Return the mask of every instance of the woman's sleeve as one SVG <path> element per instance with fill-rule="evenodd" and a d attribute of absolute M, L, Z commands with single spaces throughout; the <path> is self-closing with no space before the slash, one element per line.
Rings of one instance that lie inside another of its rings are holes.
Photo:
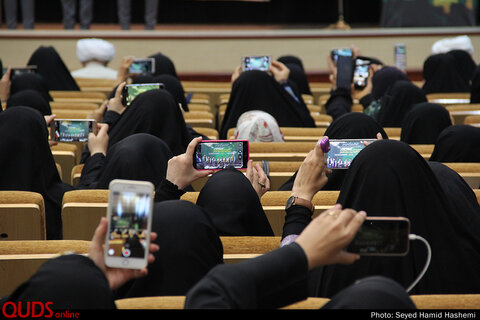
<path fill-rule="evenodd" d="M 96 153 L 86 159 L 78 185 L 78 189 L 89 189 L 93 188 L 100 174 L 103 170 L 105 163 L 105 156 L 101 153 Z"/>
<path fill-rule="evenodd" d="M 275 250 L 255 258 L 250 259 L 234 264 L 223 264 L 215 267 L 188 292 L 186 296 L 185 309 L 268 309 L 279 308 L 303 300 L 307 298 L 307 284 L 308 264 L 306 256 L 302 248 L 296 242 L 292 244 Z"/>
<path fill-rule="evenodd" d="M 351 107 L 353 103 L 351 96 L 350 90 L 343 88 L 338 88 L 332 91 L 329 98 L 326 103 L 325 106 L 327 114 L 331 115 L 334 120 L 342 115 L 351 111 Z"/>
<path fill-rule="evenodd" d="M 303 206 L 297 205 L 289 208 L 286 212 L 285 221 L 282 235 L 281 246 L 287 245 L 293 242 L 309 223 L 311 222 L 313 213 L 307 208 Z"/>
<path fill-rule="evenodd" d="M 186 191 L 180 189 L 174 184 L 168 180 L 164 178 L 160 183 L 155 193 L 154 201 L 157 202 L 165 201 L 170 200 L 177 200 L 181 198 L 181 197 L 185 192 Z"/>

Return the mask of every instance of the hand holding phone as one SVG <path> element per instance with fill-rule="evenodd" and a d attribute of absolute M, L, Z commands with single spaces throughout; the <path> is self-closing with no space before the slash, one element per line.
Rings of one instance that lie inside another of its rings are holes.
<path fill-rule="evenodd" d="M 313 197 L 328 181 L 327 175 L 331 171 L 325 167 L 325 159 L 321 141 L 327 137 L 321 137 L 312 151 L 310 151 L 302 163 L 297 173 L 292 190 L 292 194 L 303 199 L 311 201 Z"/>
<path fill-rule="evenodd" d="M 347 252 L 357 253 L 361 255 L 378 256 L 402 256 L 407 254 L 409 250 L 409 245 L 410 223 L 409 219 L 402 217 L 367 217 L 360 229 L 358 231 L 351 243 L 346 248 Z"/>
<path fill-rule="evenodd" d="M 372 142 L 377 141 L 374 139 L 340 139 L 336 140 L 330 140 L 330 149 L 327 154 L 326 161 L 326 167 L 330 169 L 348 169 L 351 163 L 360 151 L 364 149 L 366 145 L 370 144 Z"/>
<path fill-rule="evenodd" d="M 134 59 L 129 68 L 129 72 L 130 74 L 137 75 L 147 73 L 154 73 L 155 71 L 155 59 L 153 58 L 137 58 L 135 59 Z"/>
<path fill-rule="evenodd" d="M 338 56 L 337 61 L 336 85 L 337 88 L 344 88 L 350 90 L 353 78 L 354 64 L 352 57 L 348 56 Z"/>
<path fill-rule="evenodd" d="M 185 153 L 174 157 L 169 160 L 168 163 L 166 175 L 166 179 L 174 184 L 181 190 L 190 185 L 195 181 L 210 174 L 215 172 L 212 170 L 199 170 L 195 169 L 193 164 L 194 154 L 197 145 L 202 141 L 202 137 L 197 137 L 192 140 L 189 144 Z"/>
<path fill-rule="evenodd" d="M 163 83 L 142 83 L 140 84 L 130 84 L 126 85 L 123 87 L 122 98 L 122 105 L 127 106 L 129 106 L 137 96 L 149 90 L 164 89 L 165 87 Z"/>
<path fill-rule="evenodd" d="M 109 199 L 107 211 L 108 231 L 105 240 L 105 249 L 104 254 L 106 266 L 113 268 L 142 269 L 146 267 L 148 263 L 148 250 L 150 246 L 150 235 L 153 211 L 153 197 L 154 187 L 152 183 L 145 181 L 121 180 L 117 179 L 110 182 L 109 187 Z"/>
<path fill-rule="evenodd" d="M 108 128 L 109 128 L 108 124 L 104 123 L 98 123 L 97 125 L 98 131 L 97 135 L 93 132 L 92 131 L 89 135 L 88 142 L 88 148 L 90 152 L 91 156 L 97 153 L 101 153 L 105 155 L 106 156 L 108 145 L 108 138 L 109 140 L 108 132 Z"/>
<path fill-rule="evenodd" d="M 102 217 L 99 224 L 96 229 L 92 238 L 88 251 L 88 257 L 93 260 L 96 265 L 104 272 L 111 288 L 113 290 L 117 289 L 129 281 L 147 275 L 148 271 L 146 267 L 142 269 L 124 269 L 110 268 L 105 265 L 104 247 L 108 229 L 108 218 Z M 159 250 L 159 246 L 152 242 L 157 238 L 157 234 L 154 232 L 150 232 L 150 238 L 151 242 L 149 246 L 148 263 L 150 264 L 154 262 L 155 258 L 153 254 Z"/>

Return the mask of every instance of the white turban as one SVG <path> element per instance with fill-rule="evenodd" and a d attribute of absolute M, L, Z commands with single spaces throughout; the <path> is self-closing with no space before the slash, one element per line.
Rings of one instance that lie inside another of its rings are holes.
<path fill-rule="evenodd" d="M 464 35 L 465 36 L 460 36 L 452 38 L 447 38 L 439 40 L 433 44 L 432 49 L 432 54 L 446 53 L 452 50 L 462 50 L 466 51 L 471 54 L 473 54 L 474 50 L 471 40 L 468 36 Z"/>
<path fill-rule="evenodd" d="M 76 54 L 77 52 L 77 57 L 80 62 L 85 62 L 91 60 L 97 60 L 107 62 L 113 59 L 115 53 L 115 49 L 113 45 L 105 40 L 93 38 L 89 38 L 87 39 L 82 39 L 78 40 Z"/>
<path fill-rule="evenodd" d="M 249 142 L 284 142 L 284 138 L 282 133 L 275 118 L 266 112 L 258 110 L 253 110 L 244 113 L 239 117 L 235 131 L 235 139 L 249 140 Z"/>

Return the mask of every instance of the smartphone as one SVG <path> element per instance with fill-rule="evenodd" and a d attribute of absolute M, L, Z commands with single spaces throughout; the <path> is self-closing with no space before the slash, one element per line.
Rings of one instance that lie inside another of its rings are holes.
<path fill-rule="evenodd" d="M 242 57 L 242 71 L 255 70 L 268 71 L 270 68 L 272 60 L 271 56 L 249 56 L 247 57 Z"/>
<path fill-rule="evenodd" d="M 10 79 L 11 81 L 15 76 L 29 73 L 36 73 L 37 71 L 37 66 L 28 66 L 24 67 L 19 67 L 11 68 Z M 5 74 L 8 70 L 8 68 L 3 68 L 3 74 Z"/>
<path fill-rule="evenodd" d="M 105 243 L 104 259 L 107 266 L 114 268 L 141 269 L 147 266 L 153 210 L 153 197 L 154 187 L 152 183 L 145 181 L 139 181 L 115 179 L 109 183 L 109 196 L 107 212 L 108 228 Z"/>
<path fill-rule="evenodd" d="M 353 52 L 351 48 L 338 48 L 331 50 L 331 57 L 333 62 L 336 63 L 337 63 L 339 55 L 340 56 L 354 57 L 353 56 Z"/>
<path fill-rule="evenodd" d="M 155 73 L 155 59 L 153 58 L 140 58 L 138 59 L 134 59 L 134 60 L 129 69 L 129 73 L 132 74 Z"/>
<path fill-rule="evenodd" d="M 122 104 L 125 106 L 129 106 L 138 95 L 142 93 L 150 90 L 159 89 L 163 89 L 165 88 L 163 83 L 144 83 L 140 84 L 131 84 L 125 85 L 122 95 Z"/>
<path fill-rule="evenodd" d="M 394 49 L 394 54 L 395 66 L 399 69 L 403 71 L 406 71 L 406 48 L 405 44 L 401 43 L 396 43 Z"/>
<path fill-rule="evenodd" d="M 362 89 L 366 87 L 368 78 L 369 76 L 369 70 L 371 62 L 370 60 L 357 58 L 356 60 L 355 58 L 355 66 L 353 76 L 353 82 L 355 89 Z"/>
<path fill-rule="evenodd" d="M 330 169 L 348 169 L 350 165 L 353 160 L 357 155 L 365 146 L 365 141 L 370 143 L 376 141 L 376 139 L 340 139 L 338 140 L 329 140 L 330 149 L 326 155 L 326 167 Z"/>
<path fill-rule="evenodd" d="M 237 169 L 246 169 L 249 158 L 249 140 L 207 140 L 199 143 L 196 147 L 194 154 L 193 165 L 196 170 L 220 170 L 229 167 L 233 167 Z"/>
<path fill-rule="evenodd" d="M 354 61 L 352 57 L 344 56 L 339 56 L 337 62 L 337 78 L 336 80 L 337 88 L 345 88 L 349 90 L 351 89 L 351 85 L 353 80 L 354 62 Z"/>
<path fill-rule="evenodd" d="M 377 256 L 402 256 L 407 254 L 409 250 L 409 245 L 410 223 L 409 219 L 404 217 L 367 217 L 363 224 L 358 231 L 351 243 L 347 246 L 346 251 L 362 255 Z"/>
<path fill-rule="evenodd" d="M 52 141 L 65 142 L 84 142 L 88 141 L 88 137 L 90 132 L 96 133 L 97 129 L 96 120 L 90 119 L 56 119 L 50 123 L 50 138 Z"/>

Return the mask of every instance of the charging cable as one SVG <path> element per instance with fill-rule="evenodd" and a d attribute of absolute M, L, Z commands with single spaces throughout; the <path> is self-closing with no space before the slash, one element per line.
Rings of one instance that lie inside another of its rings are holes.
<path fill-rule="evenodd" d="M 420 236 L 413 234 L 409 234 L 409 240 L 418 240 L 422 241 L 425 245 L 427 249 L 427 260 L 424 267 L 422 271 L 414 282 L 408 287 L 406 291 L 409 292 L 413 289 L 418 282 L 419 282 L 426 272 L 430 264 L 431 258 L 431 254 L 432 254 L 430 245 L 427 240 Z"/>

